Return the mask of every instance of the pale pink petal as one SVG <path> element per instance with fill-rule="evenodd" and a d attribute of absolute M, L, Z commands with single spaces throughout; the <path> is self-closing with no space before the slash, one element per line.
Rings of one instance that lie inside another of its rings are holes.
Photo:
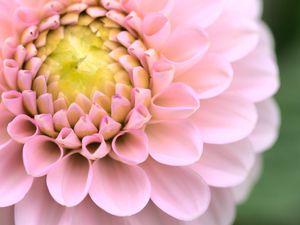
<path fill-rule="evenodd" d="M 198 95 L 200 99 L 212 98 L 218 95 L 228 88 L 232 81 L 233 77 L 233 70 L 230 63 L 223 58 L 217 55 L 207 55 L 204 59 L 200 61 L 193 67 L 176 78 L 175 81 L 184 83 L 192 87 Z"/>
<path fill-rule="evenodd" d="M 225 57 L 228 61 L 232 62 L 240 59 L 244 57 L 252 51 L 257 45 L 259 39 L 259 35 L 257 23 L 254 21 L 247 18 L 232 14 L 225 14 L 219 18 L 216 23 L 215 23 L 210 27 L 207 30 L 211 44 L 210 51 L 215 53 L 220 54 Z"/>
<path fill-rule="evenodd" d="M 102 135 L 100 134 L 95 134 L 93 135 L 84 137 L 82 140 L 82 154 L 88 158 L 89 159 L 94 160 L 105 157 L 110 151 L 111 149 L 110 145 L 106 143 Z"/>
<path fill-rule="evenodd" d="M 24 163 L 27 173 L 35 177 L 45 176 L 51 168 L 60 161 L 63 155 L 63 150 L 55 141 L 55 140 L 46 136 L 38 135 L 25 144 L 23 150 L 23 157 Z"/>
<path fill-rule="evenodd" d="M 50 193 L 55 200 L 62 205 L 69 207 L 77 205 L 87 196 L 90 186 L 92 179 L 92 173 L 91 162 L 79 153 L 75 152 L 68 155 L 63 158 L 55 167 L 51 169 L 47 176 L 47 185 Z"/>
<path fill-rule="evenodd" d="M 2 105 L 10 112 L 15 115 L 24 114 L 25 112 L 25 110 L 23 104 L 23 97 L 21 93 L 13 90 L 12 90 L 10 91 L 9 91 L 2 93 L 1 97 L 2 101 Z"/>
<path fill-rule="evenodd" d="M 28 116 L 23 114 L 16 117 L 12 122 L 8 124 L 7 129 L 7 131 L 12 138 L 13 139 L 18 142 L 22 143 L 26 143 L 27 142 L 34 137 L 39 133 L 39 130 L 36 123 L 33 119 Z"/>
<path fill-rule="evenodd" d="M 157 50 L 161 49 L 164 45 L 168 39 L 170 34 L 171 34 L 171 25 L 167 17 L 162 14 L 157 13 L 153 13 L 148 15 L 144 18 L 142 25 L 142 29 L 143 35 L 147 44 L 151 47 Z"/>
<path fill-rule="evenodd" d="M 143 131 L 139 130 L 128 130 L 120 133 L 114 138 L 112 144 L 112 148 L 117 157 L 122 161 L 129 164 L 138 164 L 144 162 L 148 157 L 148 140 L 147 136 Z"/>
<path fill-rule="evenodd" d="M 270 39 L 270 34 L 266 27 L 261 26 L 261 36 L 260 41 L 258 45 L 255 50 L 245 57 L 237 62 L 233 63 L 234 74 L 234 78 L 231 86 L 229 90 L 239 95 L 247 98 L 252 101 L 257 102 L 262 101 L 272 96 L 278 91 L 280 83 L 279 78 L 279 71 L 276 60 L 273 53 L 273 40 Z"/>
<path fill-rule="evenodd" d="M 250 102 L 243 98 L 226 94 L 220 96 L 213 99 L 206 100 L 202 100 L 200 109 L 191 117 L 192 121 L 196 124 L 200 131 L 202 139 L 205 143 L 216 144 L 223 144 L 235 142 L 240 140 L 246 137 L 253 131 L 257 121 L 257 114 L 256 109 L 254 104 Z"/>
<path fill-rule="evenodd" d="M 64 127 L 60 132 L 56 140 L 62 147 L 70 149 L 77 149 L 81 147 L 81 142 L 80 140 L 72 129 L 70 128 Z"/>
<path fill-rule="evenodd" d="M 33 178 L 26 173 L 22 160 L 22 145 L 12 140 L 0 146 L 0 207 L 6 207 L 14 204 L 18 202 L 23 199 L 25 195 L 29 190 L 33 182 Z"/>
<path fill-rule="evenodd" d="M 100 207 L 108 213 L 118 216 L 129 216 L 137 213 L 145 207 L 150 197 L 151 188 L 150 183 L 144 171 L 140 168 L 136 166 L 130 166 L 107 158 L 105 159 L 100 159 L 93 164 L 93 169 L 94 177 L 90 191 L 90 195 L 93 201 Z"/>
<path fill-rule="evenodd" d="M 222 10 L 224 6 L 224 0 L 183 0 L 185 1 L 179 0 L 175 0 L 175 6 L 172 11 L 171 18 L 172 23 L 175 25 L 186 23 L 197 25 L 204 28 L 213 23 L 221 14 Z"/>
<path fill-rule="evenodd" d="M 175 64 L 178 70 L 183 70 L 196 63 L 200 59 L 201 59 L 208 49 L 210 45 L 209 40 L 207 33 L 199 28 L 179 27 L 171 33 L 170 37 L 168 41 L 162 50 L 162 55 L 169 61 Z"/>
<path fill-rule="evenodd" d="M 209 188 L 202 178 L 191 169 L 184 167 L 172 167 L 159 164 L 153 160 L 148 160 L 143 166 L 150 180 L 152 188 L 151 199 L 158 207 L 168 214 L 180 220 L 191 220 L 195 219 L 204 213 L 208 208 L 210 200 L 210 192 Z"/>
<path fill-rule="evenodd" d="M 252 167 L 254 163 L 255 157 L 255 152 L 253 147 L 248 140 L 244 140 L 233 144 L 223 145 L 210 145 L 208 144 L 204 145 L 204 150 L 201 158 L 196 164 L 192 165 L 192 169 L 196 172 L 205 180 L 208 185 L 216 187 L 230 187 L 235 186 L 243 182 L 247 178 L 248 174 Z"/>
<path fill-rule="evenodd" d="M 201 140 L 201 136 L 197 128 L 187 121 L 178 121 L 170 122 L 164 121 L 166 122 L 161 122 L 149 124 L 146 129 L 146 133 L 149 139 L 149 152 L 152 157 L 159 162 L 168 165 L 174 166 L 178 166 L 189 165 L 195 163 L 201 156 L 202 152 L 203 144 Z"/>
<path fill-rule="evenodd" d="M 261 17 L 262 13 L 263 1 L 259 0 L 242 0 L 244 1 L 236 0 L 227 0 L 227 2 L 226 6 L 224 10 L 229 13 L 235 14 L 238 13 L 242 16 L 248 16 L 252 18 L 257 18 Z"/>
<path fill-rule="evenodd" d="M 7 131 L 7 127 L 9 123 L 13 120 L 15 116 L 4 107 L 3 104 L 0 104 L 0 131 L 1 129 L 0 136 L 0 145 L 5 143 L 10 140 L 10 137 Z"/>
<path fill-rule="evenodd" d="M 257 182 L 262 172 L 262 166 L 263 168 L 262 161 L 262 160 L 260 156 L 259 155 L 256 159 L 255 163 L 246 180 L 241 184 L 231 189 L 234 196 L 235 200 L 237 203 L 241 203 L 245 201 L 249 196 L 251 192 L 253 187 Z"/>
<path fill-rule="evenodd" d="M 60 205 L 56 202 L 54 200 L 50 195 L 47 189 L 46 182 L 44 178 L 39 178 L 34 180 L 31 190 L 27 194 L 23 200 L 16 204 L 15 209 L 15 225 L 42 225 L 40 224 L 47 225 L 69 225 L 65 223 L 61 223 L 63 216 L 65 212 L 66 208 Z"/>
<path fill-rule="evenodd" d="M 183 224 L 185 225 L 230 225 L 234 222 L 235 214 L 235 204 L 233 196 L 229 189 L 223 189 L 211 188 L 211 200 L 210 205 L 208 209 L 203 216 L 202 216 L 191 222 L 187 222 Z"/>
<path fill-rule="evenodd" d="M 14 218 L 14 206 L 9 206 L 11 207 L 0 208 L 0 225 L 15 225 Z"/>
<path fill-rule="evenodd" d="M 154 119 L 158 120 L 171 119 L 184 119 L 189 117 L 196 111 L 197 111 L 200 106 L 200 102 L 197 95 L 192 88 L 184 84 L 180 83 L 173 83 L 163 91 L 159 94 L 153 97 L 151 104 L 150 111 Z"/>
<path fill-rule="evenodd" d="M 159 1 L 145 0 L 121 0 L 122 4 L 123 2 L 123 7 L 129 11 L 134 10 L 146 15 L 149 13 L 156 12 L 161 12 L 167 14 L 169 13 L 173 6 L 174 2 L 173 0 L 163 0 Z"/>

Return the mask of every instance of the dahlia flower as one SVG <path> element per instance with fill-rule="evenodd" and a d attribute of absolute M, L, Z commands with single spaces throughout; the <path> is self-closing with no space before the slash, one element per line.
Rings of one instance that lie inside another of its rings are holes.
<path fill-rule="evenodd" d="M 279 122 L 276 106 L 271 97 L 277 91 L 279 84 L 271 34 L 261 20 L 261 0 L 101 0 L 0 0 L 0 38 L 1 54 L 0 91 L 1 95 L 0 118 L 0 225 L 114 225 L 228 225 L 233 222 L 236 204 L 245 199 L 259 172 L 261 153 L 272 145 L 276 138 Z"/>

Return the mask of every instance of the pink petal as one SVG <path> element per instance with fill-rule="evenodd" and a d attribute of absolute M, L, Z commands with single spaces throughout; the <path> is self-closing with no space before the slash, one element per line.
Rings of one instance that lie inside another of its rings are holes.
<path fill-rule="evenodd" d="M 91 162 L 79 153 L 75 152 L 68 155 L 63 158 L 55 167 L 51 169 L 47 176 L 47 185 L 50 193 L 55 200 L 62 205 L 69 207 L 77 205 L 87 196 L 90 186 L 92 180 L 92 176 Z"/>
<path fill-rule="evenodd" d="M 120 160 L 126 163 L 131 164 L 139 164 L 145 161 L 148 157 L 148 140 L 147 136 L 143 131 L 139 130 L 128 130 L 122 132 L 116 136 L 113 140 L 112 144 L 112 148 L 114 152 Z"/>
<path fill-rule="evenodd" d="M 244 140 L 233 144 L 223 145 L 204 145 L 204 149 L 203 154 L 200 160 L 191 167 L 205 180 L 208 185 L 216 187 L 230 187 L 238 185 L 242 183 L 246 178 L 252 167 L 254 163 L 255 157 L 255 152 L 251 144 L 248 140 Z"/>
<path fill-rule="evenodd" d="M 33 178 L 26 173 L 22 160 L 22 145 L 12 140 L 0 146 L 0 207 L 6 207 L 14 204 L 18 202 L 23 199 L 25 195 L 29 190 L 33 182 Z"/>
<path fill-rule="evenodd" d="M 136 166 L 131 166 L 107 158 L 105 159 L 100 159 L 93 164 L 94 177 L 90 191 L 90 195 L 93 201 L 100 207 L 108 213 L 118 216 L 129 216 L 137 213 L 145 207 L 150 197 L 151 188 L 150 183 L 144 171 L 140 168 Z"/>
<path fill-rule="evenodd" d="M 258 153 L 260 153 L 268 149 L 274 144 L 277 139 L 279 133 L 280 121 L 280 115 L 278 107 L 276 103 L 273 99 L 268 99 L 268 100 L 256 104 L 258 115 L 258 120 L 257 125 L 252 133 L 250 134 L 249 139 Z"/>
<path fill-rule="evenodd" d="M 255 163 L 253 167 L 248 175 L 247 179 L 241 184 L 237 186 L 232 188 L 231 190 L 237 203 L 241 203 L 245 201 L 246 200 L 253 189 L 253 187 L 257 182 L 262 172 L 262 159 L 260 156 L 256 158 Z"/>
<path fill-rule="evenodd" d="M 39 133 L 39 130 L 34 120 L 28 116 L 23 114 L 16 117 L 12 122 L 8 124 L 7 129 L 7 131 L 12 138 L 13 139 L 18 142 L 22 143 L 26 143 L 27 142 L 34 137 Z"/>
<path fill-rule="evenodd" d="M 173 5 L 173 0 L 168 0 L 154 1 L 156 2 L 149 0 L 129 0 L 127 1 L 123 0 L 123 4 L 124 8 L 130 11 L 133 10 L 135 10 L 145 15 L 152 12 L 163 12 L 168 13 L 172 7 Z"/>
<path fill-rule="evenodd" d="M 63 155 L 63 150 L 53 139 L 46 136 L 38 135 L 25 144 L 23 150 L 23 157 L 24 163 L 27 173 L 35 177 L 38 177 L 46 175 L 50 169 L 60 161 Z"/>
<path fill-rule="evenodd" d="M 173 10 L 172 9 L 171 19 L 173 24 L 178 24 L 187 23 L 195 25 L 197 25 L 204 28 L 213 23 L 220 15 L 222 11 L 224 4 L 225 0 L 184 0 L 186 1 L 179 0 L 175 0 L 175 6 Z"/>
<path fill-rule="evenodd" d="M 0 225 L 15 225 L 14 218 L 14 206 L 9 206 L 11 207 L 0 208 Z"/>
<path fill-rule="evenodd" d="M 169 61 L 175 64 L 178 69 L 182 69 L 192 65 L 196 62 L 203 57 L 203 56 L 207 51 L 209 47 L 209 40 L 207 35 L 205 31 L 200 29 L 185 27 L 179 27 L 171 33 L 168 41 L 164 47 L 162 51 L 162 55 Z"/>
<path fill-rule="evenodd" d="M 252 18 L 260 18 L 262 14 L 263 1 L 259 0 L 245 0 L 242 2 L 238 0 L 228 0 L 225 8 L 226 12 L 230 13 L 237 14 L 237 13 L 243 16 L 248 16 Z"/>
<path fill-rule="evenodd" d="M 257 23 L 247 18 L 232 14 L 227 14 L 220 17 L 217 22 L 213 25 L 207 30 L 210 36 L 211 46 L 210 51 L 215 53 L 220 54 L 225 57 L 228 61 L 232 62 L 240 59 L 244 57 L 252 51 L 256 46 L 258 42 L 259 38 Z"/>
<path fill-rule="evenodd" d="M 266 27 L 261 26 L 261 36 L 260 41 L 257 47 L 248 55 L 242 59 L 234 63 L 233 64 L 234 74 L 234 78 L 231 86 L 229 90 L 254 102 L 259 102 L 264 100 L 272 96 L 278 91 L 280 83 L 279 78 L 279 72 L 278 68 L 277 63 L 273 54 L 273 48 L 272 44 L 273 40 L 270 40 L 268 31 Z M 259 61 L 261 63 L 256 63 Z"/>
<path fill-rule="evenodd" d="M 27 194 L 23 200 L 16 204 L 15 209 L 15 225 L 41 225 L 41 223 L 44 225 L 65 225 L 68 223 L 61 223 L 65 212 L 66 208 L 60 205 L 56 202 L 53 199 L 50 195 L 47 189 L 46 182 L 44 178 L 35 179 L 31 189 Z"/>
<path fill-rule="evenodd" d="M 235 216 L 235 204 L 233 196 L 229 189 L 223 189 L 211 188 L 211 196 L 212 196 L 209 208 L 208 209 L 203 216 L 202 216 L 195 220 L 194 221 L 185 223 L 187 225 L 226 225 L 233 224 Z"/>
<path fill-rule="evenodd" d="M 94 160 L 105 157 L 109 152 L 110 152 L 111 148 L 105 141 L 102 135 L 100 134 L 95 134 L 93 135 L 84 137 L 82 140 L 82 154 L 88 158 L 89 159 Z"/>
<path fill-rule="evenodd" d="M 61 130 L 56 140 L 62 147 L 70 149 L 77 149 L 81 147 L 81 142 L 80 140 L 72 129 L 66 127 Z"/>
<path fill-rule="evenodd" d="M 5 92 L 3 92 L 1 97 L 3 106 L 9 111 L 15 115 L 24 114 L 25 112 L 23 105 L 23 97 L 21 93 L 13 90 Z"/>
<path fill-rule="evenodd" d="M 168 39 L 170 34 L 171 34 L 171 25 L 167 17 L 162 14 L 157 13 L 153 13 L 148 15 L 143 19 L 142 28 L 142 30 L 146 43 L 151 47 L 158 50 L 162 48 Z"/>
<path fill-rule="evenodd" d="M 208 208 L 210 200 L 210 192 L 209 188 L 202 178 L 190 169 L 185 167 L 172 167 L 159 164 L 152 160 L 148 160 L 143 166 L 150 180 L 152 188 L 151 199 L 158 207 L 168 214 L 180 220 L 192 220 L 203 214 Z"/>
<path fill-rule="evenodd" d="M 205 143 L 216 144 L 223 144 L 235 142 L 240 140 L 248 136 L 253 130 L 256 124 L 257 120 L 257 114 L 256 109 L 254 104 L 250 102 L 243 98 L 231 95 L 225 94 L 216 98 L 207 100 L 201 100 L 201 108 L 191 117 L 192 121 L 196 124 L 200 131 L 202 139 Z"/>
<path fill-rule="evenodd" d="M 173 83 L 161 93 L 153 97 L 150 109 L 150 111 L 154 119 L 160 120 L 167 119 L 184 119 L 190 117 L 200 107 L 200 103 L 196 94 L 193 89 L 186 85 L 181 83 Z M 173 94 L 176 93 L 176 95 Z"/>
<path fill-rule="evenodd" d="M 159 162 L 167 165 L 176 166 L 180 166 L 189 165 L 195 163 L 200 157 L 202 153 L 203 144 L 201 140 L 201 136 L 199 132 L 195 126 L 187 121 L 176 121 L 172 122 L 161 122 L 147 125 L 146 132 L 149 139 L 149 152 L 152 157 Z"/>
<path fill-rule="evenodd" d="M 185 72 L 175 79 L 175 81 L 184 83 L 192 87 L 198 95 L 200 99 L 212 98 L 220 94 L 228 88 L 232 81 L 233 77 L 233 70 L 230 63 L 223 58 L 217 55 L 208 55 L 189 70 Z"/>
<path fill-rule="evenodd" d="M 0 131 L 1 129 L 0 136 L 0 145 L 4 144 L 5 143 L 10 140 L 10 136 L 7 131 L 7 127 L 9 123 L 13 120 L 15 116 L 4 107 L 3 104 L 0 104 Z"/>

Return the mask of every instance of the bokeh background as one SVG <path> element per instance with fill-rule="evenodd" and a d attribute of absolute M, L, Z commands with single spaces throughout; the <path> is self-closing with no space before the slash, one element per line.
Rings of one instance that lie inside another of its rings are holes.
<path fill-rule="evenodd" d="M 281 89 L 276 97 L 281 109 L 282 119 L 282 126 L 279 140 L 272 150 L 265 154 L 264 161 L 264 169 L 262 177 L 254 189 L 247 202 L 240 206 L 238 211 L 236 225 L 300 225 L 300 0 L 264 0 L 264 19 L 271 28 L 275 37 L 278 60 L 281 72 Z"/>

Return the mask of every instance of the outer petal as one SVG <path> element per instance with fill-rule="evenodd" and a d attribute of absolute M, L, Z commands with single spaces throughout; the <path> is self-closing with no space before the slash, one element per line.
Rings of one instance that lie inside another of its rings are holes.
<path fill-rule="evenodd" d="M 24 163 L 27 173 L 33 176 L 37 177 L 46 175 L 51 168 L 62 158 L 63 154 L 63 150 L 54 140 L 50 138 L 45 136 L 40 135 L 36 136 L 24 145 L 23 152 L 23 157 Z"/>
<path fill-rule="evenodd" d="M 92 179 L 92 175 L 91 162 L 80 154 L 78 153 L 71 153 L 62 160 L 48 173 L 47 178 L 47 185 L 50 193 L 57 202 L 68 207 L 74 206 L 78 204 L 87 196 L 90 186 Z"/>
<path fill-rule="evenodd" d="M 119 158 L 126 163 L 131 164 L 138 164 L 144 162 L 147 158 L 149 153 L 148 152 L 148 139 L 145 133 L 141 130 L 129 130 L 127 131 L 121 132 L 120 134 L 115 137 L 112 143 L 112 148 L 114 152 L 118 157 Z"/>
<path fill-rule="evenodd" d="M 199 98 L 202 99 L 214 97 L 218 95 L 228 88 L 233 78 L 233 70 L 231 64 L 221 57 L 216 55 L 208 55 L 189 70 L 185 72 L 175 79 L 175 81 L 184 83 L 192 87 L 198 95 Z"/>
<path fill-rule="evenodd" d="M 146 132 L 149 139 L 149 152 L 152 157 L 157 161 L 164 164 L 175 166 L 181 166 L 193 164 L 195 162 L 199 159 L 202 153 L 203 144 L 201 140 L 201 136 L 197 128 L 187 121 L 177 121 L 173 122 L 161 122 L 147 125 Z"/>
<path fill-rule="evenodd" d="M 273 41 L 274 40 L 270 39 L 271 35 L 265 26 L 261 26 L 261 36 L 260 41 L 256 49 L 244 58 L 234 63 L 233 62 L 234 75 L 234 79 L 231 86 L 229 90 L 239 95 L 247 98 L 252 101 L 257 102 L 262 101 L 270 97 L 276 93 L 279 87 L 279 73 L 277 64 L 275 58 L 273 54 Z"/>
<path fill-rule="evenodd" d="M 151 104 L 150 110 L 152 115 L 154 119 L 160 120 L 169 119 L 183 119 L 187 118 L 192 114 L 200 107 L 200 103 L 196 94 L 190 87 L 181 83 L 173 83 L 163 91 L 159 94 L 153 97 Z M 176 93 L 176 95 L 173 94 Z"/>
<path fill-rule="evenodd" d="M 66 209 L 66 208 L 56 203 L 50 195 L 48 191 L 46 186 L 46 182 L 44 178 L 35 179 L 32 188 L 21 202 L 17 203 L 15 207 L 15 225 L 42 225 L 40 224 L 47 225 L 68 225 L 64 223 L 61 223 L 63 215 Z"/>
<path fill-rule="evenodd" d="M 12 205 L 18 202 L 23 199 L 25 195 L 29 190 L 31 186 L 33 181 L 32 177 L 27 175 L 22 160 L 22 145 L 17 143 L 12 140 L 5 144 L 0 146 L 0 207 L 4 207 Z"/>
<path fill-rule="evenodd" d="M 258 18 L 260 17 L 262 13 L 262 9 L 263 1 L 261 0 L 246 0 L 242 1 L 236 0 L 227 0 L 227 2 L 224 11 L 235 14 L 238 13 L 244 16 L 246 15 L 252 18 Z"/>
<path fill-rule="evenodd" d="M 252 20 L 247 18 L 232 14 L 223 14 L 218 20 L 215 24 L 208 28 L 209 38 L 211 42 L 211 46 L 210 51 L 221 55 L 231 62 L 238 60 L 244 57 L 252 51 L 257 45 L 259 38 L 258 27 L 256 23 Z"/>
<path fill-rule="evenodd" d="M 1 208 L 0 209 L 0 225 L 15 225 L 14 220 L 14 206 L 9 207 Z"/>
<path fill-rule="evenodd" d="M 241 203 L 247 199 L 253 187 L 257 181 L 261 174 L 262 168 L 262 161 L 260 156 L 258 157 L 257 157 L 254 165 L 250 172 L 250 173 L 245 181 L 241 184 L 231 189 L 233 193 L 235 200 L 237 203 Z"/>
<path fill-rule="evenodd" d="M 0 136 L 0 145 L 5 143 L 10 140 L 10 137 L 7 131 L 7 127 L 10 122 L 12 121 L 15 116 L 13 114 L 6 110 L 6 108 L 2 105 L 4 104 L 0 104 L 0 131 L 1 129 Z"/>
<path fill-rule="evenodd" d="M 231 144 L 225 145 L 205 145 L 203 154 L 200 160 L 191 167 L 211 186 L 220 187 L 230 187 L 235 186 L 239 184 L 245 180 L 248 174 L 254 163 L 255 157 L 255 152 L 251 144 L 248 140 L 244 140 L 239 142 Z"/>
<path fill-rule="evenodd" d="M 202 178 L 189 168 L 181 167 L 172 167 L 159 164 L 152 160 L 148 160 L 143 166 L 151 182 L 152 188 L 151 199 L 158 207 L 168 214 L 180 220 L 192 220 L 203 214 L 207 210 L 210 200 L 210 192 L 209 188 Z"/>
<path fill-rule="evenodd" d="M 235 215 L 235 204 L 233 196 L 229 189 L 221 189 L 211 188 L 211 195 L 212 197 L 210 205 L 208 209 L 204 215 L 195 220 L 191 222 L 183 223 L 186 225 L 231 225 L 233 222 Z"/>
<path fill-rule="evenodd" d="M 105 159 L 100 159 L 93 164 L 94 177 L 90 191 L 90 195 L 93 201 L 100 207 L 109 213 L 118 216 L 129 216 L 139 212 L 144 208 L 149 200 L 151 187 L 148 179 L 144 171 L 140 168 L 136 166 L 130 166 L 107 158 Z"/>
<path fill-rule="evenodd" d="M 258 113 L 258 120 L 257 125 L 252 133 L 250 134 L 249 139 L 252 143 L 255 148 L 255 150 L 259 153 L 268 149 L 274 144 L 277 139 L 279 133 L 280 121 L 279 109 L 276 103 L 273 99 L 270 99 L 263 102 L 256 104 Z"/>
<path fill-rule="evenodd" d="M 179 0 L 175 0 L 175 5 L 172 11 L 171 16 L 171 20 L 174 25 L 185 23 L 194 24 L 192 25 L 197 25 L 204 28 L 213 23 L 220 15 L 224 6 L 224 0 L 184 0 L 186 1 Z"/>
<path fill-rule="evenodd" d="M 243 98 L 226 94 L 220 96 L 213 99 L 205 100 L 201 101 L 201 108 L 191 117 L 192 121 L 196 124 L 199 129 L 204 142 L 214 144 L 223 144 L 235 142 L 240 140 L 248 136 L 253 130 L 256 124 L 257 118 L 257 114 L 256 109 L 254 104 L 250 102 Z"/>

